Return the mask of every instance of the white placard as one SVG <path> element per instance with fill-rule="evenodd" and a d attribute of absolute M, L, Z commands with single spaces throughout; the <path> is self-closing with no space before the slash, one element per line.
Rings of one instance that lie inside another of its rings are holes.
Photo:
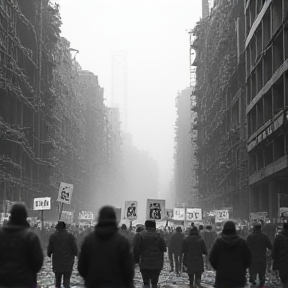
<path fill-rule="evenodd" d="M 173 217 L 174 215 L 173 219 L 175 220 L 184 221 L 185 219 L 185 209 L 183 208 L 174 208 L 174 212 L 173 215 L 174 213 Z"/>
<path fill-rule="evenodd" d="M 200 208 L 187 208 L 186 211 L 186 221 L 197 221 L 202 220 L 202 209 Z"/>
<path fill-rule="evenodd" d="M 173 219 L 174 212 L 173 209 L 166 209 L 165 211 L 166 215 L 166 219 L 170 220 Z"/>
<path fill-rule="evenodd" d="M 81 220 L 94 220 L 94 214 L 92 212 L 88 211 L 83 211 L 79 212 L 79 214 L 78 219 Z"/>
<path fill-rule="evenodd" d="M 62 211 L 60 221 L 63 221 L 68 224 L 72 224 L 73 222 L 73 218 L 74 212 L 70 211 Z"/>
<path fill-rule="evenodd" d="M 185 203 L 183 203 L 177 202 L 179 203 L 175 203 L 175 208 L 185 208 Z"/>
<path fill-rule="evenodd" d="M 33 205 L 33 210 L 50 210 L 51 208 L 51 197 L 44 197 L 42 198 L 34 198 Z"/>
<path fill-rule="evenodd" d="M 57 201 L 64 204 L 70 204 L 71 202 L 72 195 L 73 191 L 73 184 L 70 184 L 62 182 L 60 184 L 58 195 Z"/>
<path fill-rule="evenodd" d="M 147 199 L 146 214 L 146 219 L 149 220 L 164 220 L 165 218 L 165 200 L 153 199 Z"/>
<path fill-rule="evenodd" d="M 130 221 L 138 219 L 137 218 L 137 201 L 125 201 L 124 219 L 126 219 L 130 220 Z"/>
<path fill-rule="evenodd" d="M 214 210 L 215 214 L 215 222 L 221 222 L 229 219 L 229 211 L 227 210 Z"/>

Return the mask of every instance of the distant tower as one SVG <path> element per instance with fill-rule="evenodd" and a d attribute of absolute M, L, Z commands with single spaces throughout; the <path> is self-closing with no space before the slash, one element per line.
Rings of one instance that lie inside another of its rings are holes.
<path fill-rule="evenodd" d="M 127 60 L 125 51 L 113 51 L 112 54 L 112 99 L 111 107 L 119 107 L 120 114 L 120 118 L 122 123 L 122 128 L 124 132 L 127 132 Z"/>

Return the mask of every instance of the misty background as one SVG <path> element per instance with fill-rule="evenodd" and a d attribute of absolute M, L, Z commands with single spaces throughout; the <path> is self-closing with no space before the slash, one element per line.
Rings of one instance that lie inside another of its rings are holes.
<path fill-rule="evenodd" d="M 125 53 L 126 75 L 126 107 L 121 113 L 121 120 L 125 122 L 122 147 L 123 151 L 120 177 L 123 181 L 117 181 L 116 176 L 109 180 L 114 187 L 112 195 L 99 193 L 97 197 L 97 208 L 107 203 L 123 209 L 125 200 L 138 200 L 139 214 L 139 222 L 145 221 L 146 198 L 153 198 L 166 199 L 166 208 L 173 208 L 175 201 L 173 194 L 173 180 L 174 128 L 176 116 L 175 99 L 177 92 L 189 86 L 189 31 L 201 17 L 201 0 L 84 0 L 80 1 L 72 0 L 58 0 L 62 21 L 62 36 L 69 40 L 72 48 L 79 50 L 76 58 L 83 69 L 89 70 L 98 75 L 99 83 L 104 89 L 104 97 L 107 106 L 121 108 L 121 104 L 113 94 L 113 86 L 112 79 L 113 69 L 112 60 L 114 52 L 121 51 Z"/>

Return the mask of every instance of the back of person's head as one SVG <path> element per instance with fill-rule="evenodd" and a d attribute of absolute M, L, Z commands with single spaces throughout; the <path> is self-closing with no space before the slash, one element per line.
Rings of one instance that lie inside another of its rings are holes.
<path fill-rule="evenodd" d="M 253 231 L 261 231 L 262 227 L 263 226 L 259 223 L 255 224 L 253 227 Z"/>
<path fill-rule="evenodd" d="M 236 227 L 234 222 L 232 221 L 227 221 L 224 225 L 223 227 L 222 234 L 227 235 L 234 235 L 238 234 L 236 232 Z"/>
<path fill-rule="evenodd" d="M 153 220 L 146 220 L 145 223 L 145 228 L 148 229 L 156 229 L 156 222 Z"/>
<path fill-rule="evenodd" d="M 179 225 L 176 229 L 176 232 L 182 233 L 182 229 Z"/>
<path fill-rule="evenodd" d="M 27 209 L 25 205 L 21 203 L 16 203 L 11 207 L 10 214 L 10 220 L 13 224 L 20 225 L 30 226 L 28 222 L 27 221 L 28 214 Z"/>
<path fill-rule="evenodd" d="M 136 232 L 142 232 L 144 230 L 144 226 L 140 225 L 136 228 Z"/>
<path fill-rule="evenodd" d="M 121 230 L 127 230 L 127 228 L 126 224 L 122 224 L 121 226 Z"/>
<path fill-rule="evenodd" d="M 110 224 L 117 225 L 116 215 L 115 210 L 112 206 L 105 206 L 100 209 L 98 219 L 98 226 L 99 224 L 101 225 Z"/>
<path fill-rule="evenodd" d="M 66 229 L 66 223 L 63 221 L 58 221 L 58 222 L 55 227 L 56 230 L 65 229 Z"/>
<path fill-rule="evenodd" d="M 191 227 L 194 227 L 195 226 L 193 221 L 191 224 Z"/>
<path fill-rule="evenodd" d="M 198 228 L 195 226 L 191 228 L 189 232 L 189 235 L 195 235 L 199 234 Z"/>
<path fill-rule="evenodd" d="M 288 231 L 288 223 L 283 223 L 283 230 Z"/>
<path fill-rule="evenodd" d="M 199 224 L 199 231 L 203 230 L 204 228 L 205 227 L 201 224 L 200 226 Z"/>
<path fill-rule="evenodd" d="M 206 229 L 210 231 L 212 230 L 212 225 L 206 225 Z"/>

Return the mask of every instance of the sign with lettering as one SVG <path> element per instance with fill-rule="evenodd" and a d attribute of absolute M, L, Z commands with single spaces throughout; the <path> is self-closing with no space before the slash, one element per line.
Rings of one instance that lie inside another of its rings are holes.
<path fill-rule="evenodd" d="M 165 200 L 153 199 L 147 199 L 146 214 L 146 219 L 149 220 L 164 220 L 165 218 Z"/>
<path fill-rule="evenodd" d="M 175 203 L 175 208 L 185 208 L 185 203 L 181 203 L 177 202 L 179 203 Z"/>
<path fill-rule="evenodd" d="M 64 204 L 70 204 L 71 202 L 72 195 L 73 191 L 73 184 L 70 184 L 62 182 L 60 184 L 58 195 L 57 201 Z"/>
<path fill-rule="evenodd" d="M 166 219 L 170 220 L 174 218 L 173 217 L 174 213 L 172 212 L 174 212 L 173 209 L 165 209 Z"/>
<path fill-rule="evenodd" d="M 172 219 L 176 220 L 183 221 L 185 220 L 185 208 L 174 208 L 174 218 Z"/>
<path fill-rule="evenodd" d="M 72 211 L 62 211 L 60 221 L 64 221 L 67 224 L 72 224 L 73 222 L 73 218 L 74 212 Z"/>
<path fill-rule="evenodd" d="M 88 211 L 80 211 L 79 214 L 78 219 L 81 220 L 94 220 L 94 214 L 92 212 Z M 62 213 L 64 212 L 63 210 Z"/>
<path fill-rule="evenodd" d="M 186 211 L 186 220 L 189 221 L 193 221 L 202 220 L 202 209 L 200 208 L 187 208 Z"/>
<path fill-rule="evenodd" d="M 44 197 L 42 198 L 34 198 L 33 205 L 33 210 L 50 210 L 51 208 L 51 197 Z"/>
<path fill-rule="evenodd" d="M 125 210 L 124 219 L 126 219 L 130 220 L 130 221 L 138 219 L 137 218 L 137 201 L 125 201 Z"/>
<path fill-rule="evenodd" d="M 214 210 L 215 214 L 215 222 L 220 222 L 225 221 L 229 219 L 229 211 L 227 210 Z"/>

